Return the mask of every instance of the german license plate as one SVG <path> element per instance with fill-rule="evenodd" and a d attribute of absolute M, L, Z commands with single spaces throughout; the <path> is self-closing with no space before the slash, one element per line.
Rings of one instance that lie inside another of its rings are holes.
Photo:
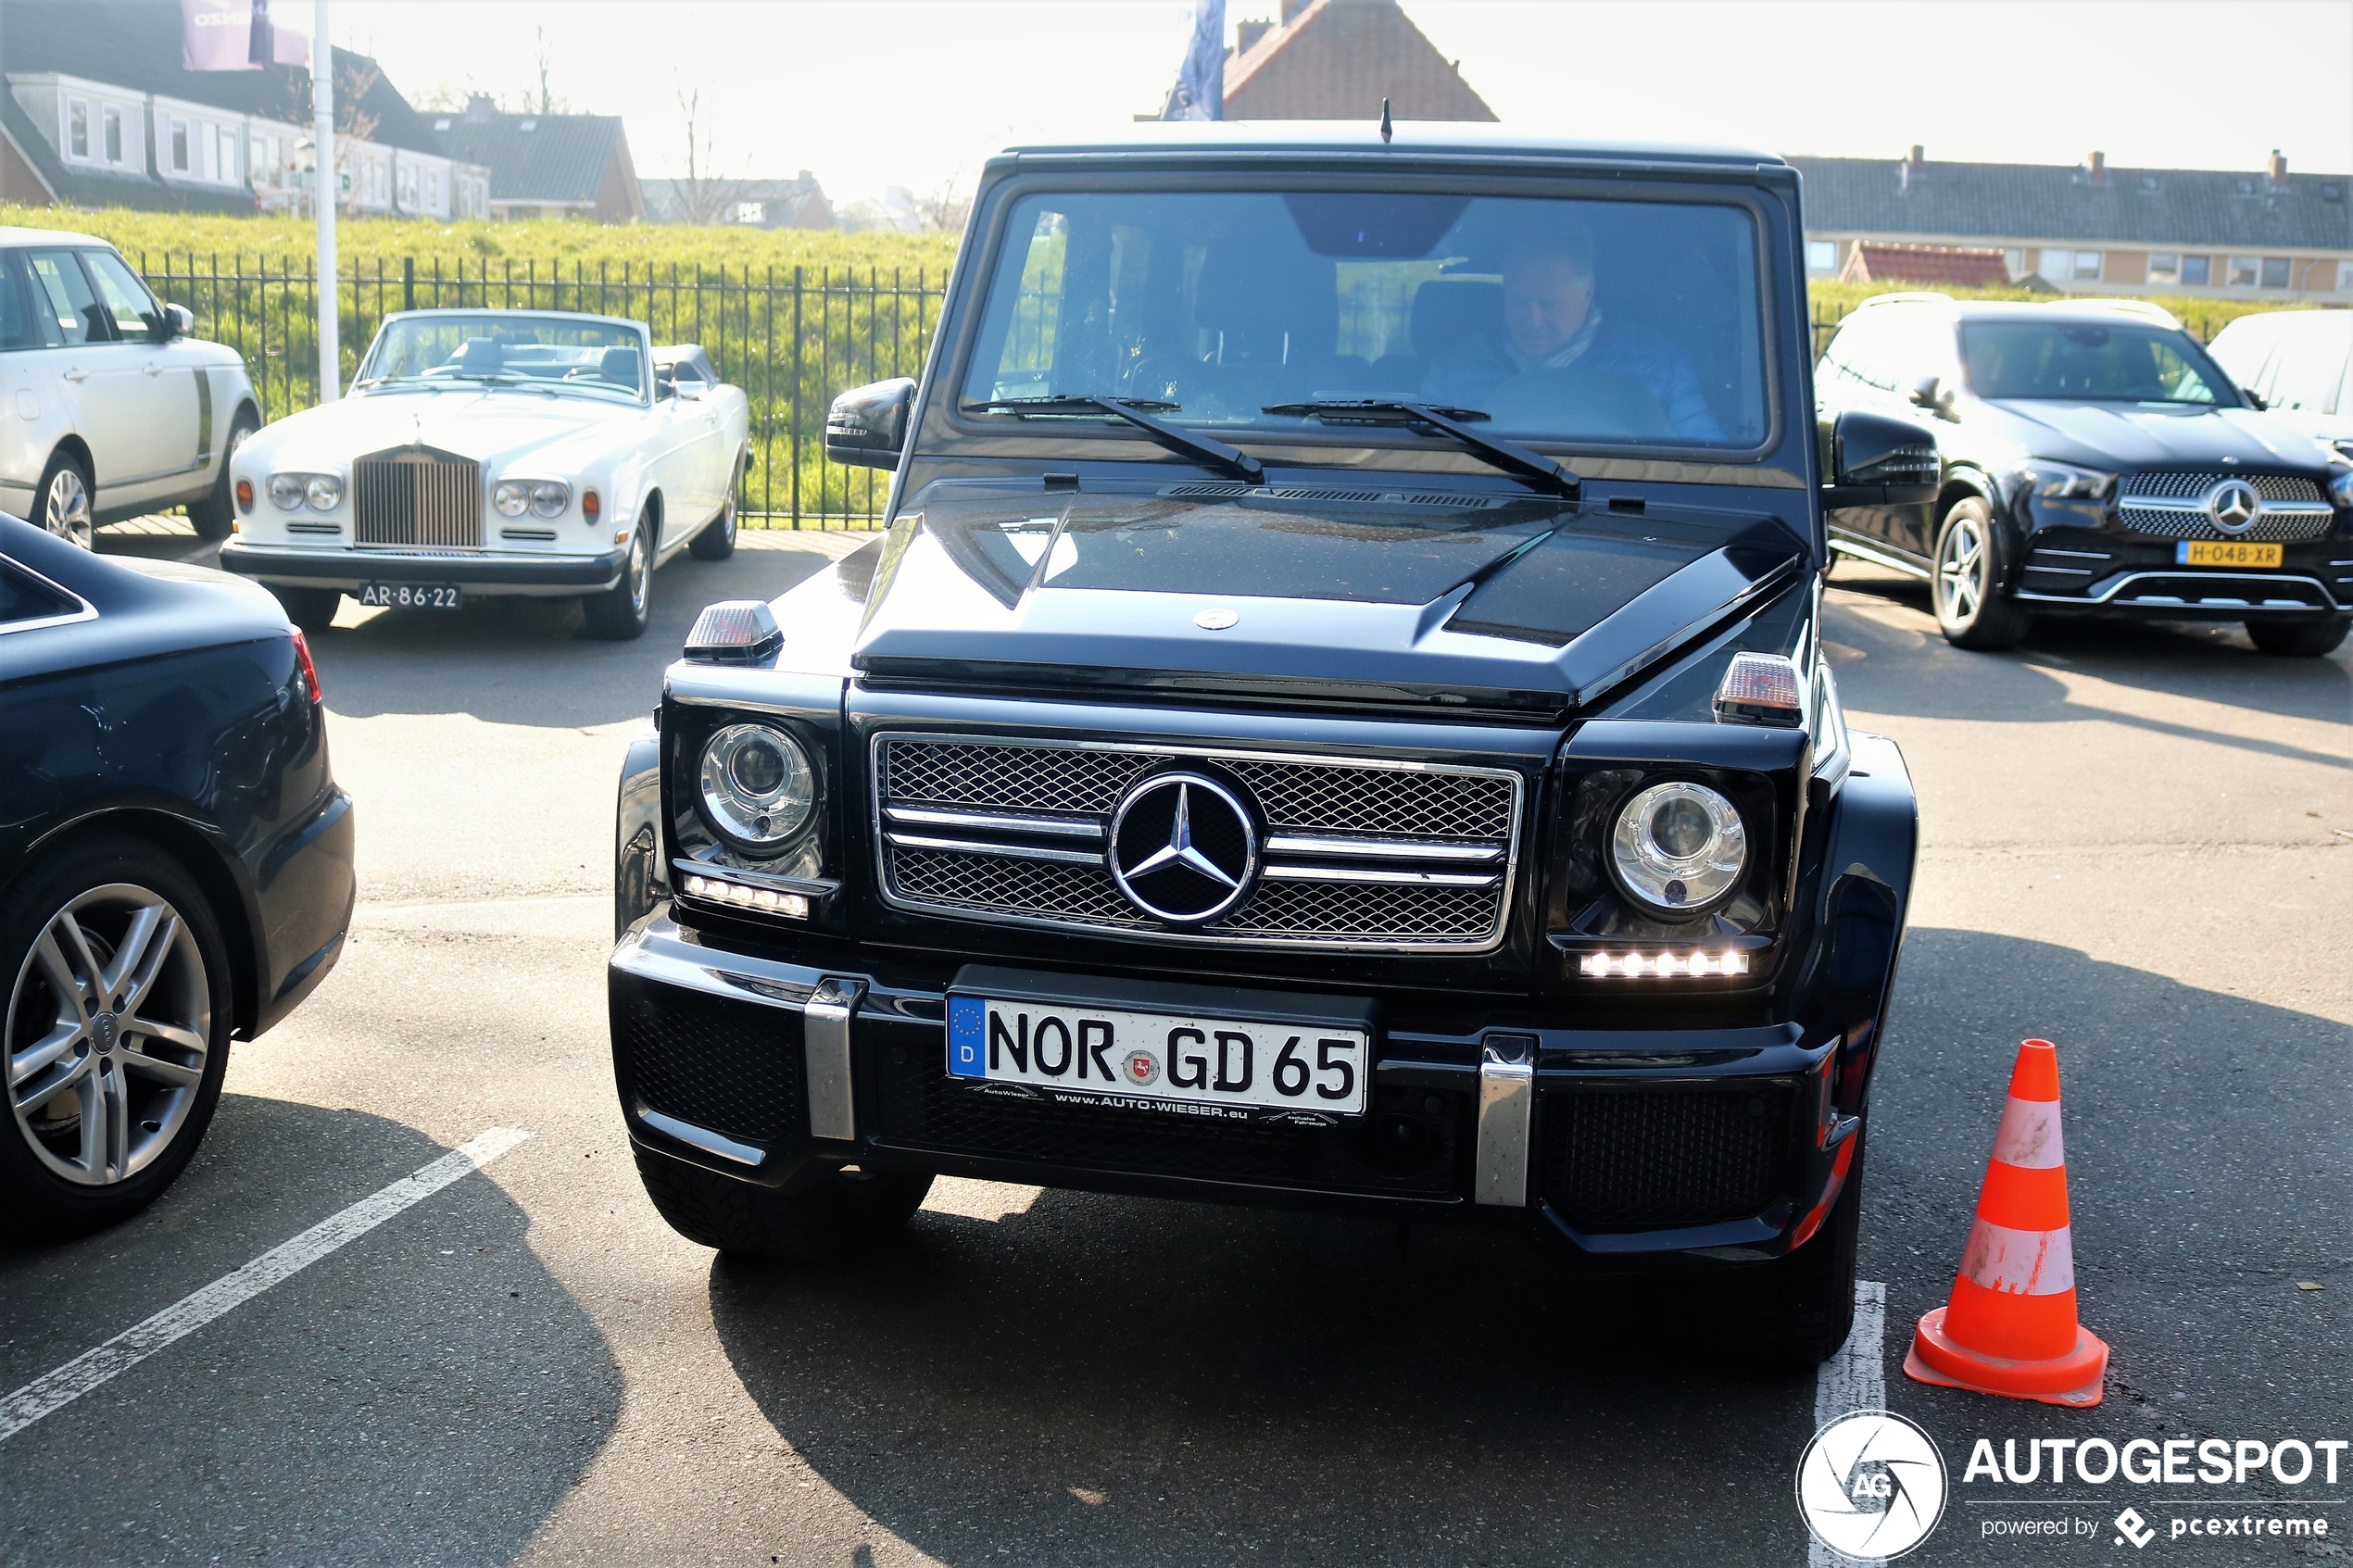
<path fill-rule="evenodd" d="M 462 588 L 458 584 L 392 583 L 370 583 L 363 584 L 357 597 L 362 606 L 437 610 L 457 610 L 462 607 Z"/>
<path fill-rule="evenodd" d="M 2284 549 L 2280 544 L 2229 541 L 2185 541 L 2177 545 L 2176 565 L 2235 568 L 2279 568 L 2284 562 Z"/>
<path fill-rule="evenodd" d="M 1284 1112 L 1319 1112 L 1326 1116 L 1362 1114 L 1368 1100 L 1369 1031 L 1327 1022 L 1288 1023 L 969 995 L 950 995 L 948 1005 L 948 1072 L 953 1078 L 994 1085 L 1026 1085 L 1027 1091 L 1063 1103 L 1139 1105 L 1163 1111 L 1229 1120 L 1280 1119 Z"/>

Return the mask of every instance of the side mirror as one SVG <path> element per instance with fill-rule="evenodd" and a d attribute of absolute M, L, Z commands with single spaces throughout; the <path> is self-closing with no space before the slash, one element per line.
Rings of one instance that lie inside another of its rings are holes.
<path fill-rule="evenodd" d="M 1840 413 L 1831 431 L 1831 483 L 1824 492 L 1825 507 L 1924 505 L 1935 499 L 1942 470 L 1941 454 L 1933 433 L 1908 420 L 1858 409 Z"/>
<path fill-rule="evenodd" d="M 896 470 L 905 444 L 916 384 L 912 379 L 900 377 L 855 388 L 837 396 L 830 406 L 825 427 L 825 452 L 829 461 Z"/>
<path fill-rule="evenodd" d="M 193 335 L 195 328 L 194 315 L 186 307 L 177 304 L 166 304 L 162 309 L 162 326 L 161 338 L 165 341 Z"/>
<path fill-rule="evenodd" d="M 1944 383 L 1939 376 L 1931 374 L 1919 378 L 1909 390 L 1907 401 L 1914 406 L 1928 409 L 1944 419 L 1953 420 L 1957 390 Z"/>
<path fill-rule="evenodd" d="M 678 378 L 673 381 L 674 396 L 685 400 L 700 401 L 709 395 L 710 389 L 709 384 L 694 378 Z"/>

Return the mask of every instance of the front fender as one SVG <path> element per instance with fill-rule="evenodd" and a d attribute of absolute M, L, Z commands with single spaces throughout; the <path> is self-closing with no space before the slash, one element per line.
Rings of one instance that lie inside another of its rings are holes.
<path fill-rule="evenodd" d="M 1836 1034 L 1841 1039 L 1832 1098 L 1841 1117 L 1861 1115 L 1884 1029 L 1914 879 L 1918 839 L 1917 798 L 1899 748 L 1887 736 L 1851 732 L 1851 770 L 1831 805 L 1813 914 L 1818 937 L 1803 1013 L 1808 1033 Z"/>
<path fill-rule="evenodd" d="M 631 737 L 621 770 L 617 806 L 615 878 L 614 882 L 616 940 L 668 896 L 667 865 L 661 821 L 660 734 L 651 721 Z"/>

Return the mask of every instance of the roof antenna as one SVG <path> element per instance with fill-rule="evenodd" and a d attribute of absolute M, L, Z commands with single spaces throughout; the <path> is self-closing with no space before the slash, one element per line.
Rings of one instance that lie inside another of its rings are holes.
<path fill-rule="evenodd" d="M 1382 106 L 1379 132 L 1385 145 L 1390 143 L 1393 132 L 1390 111 L 1390 100 L 1385 95 Z"/>

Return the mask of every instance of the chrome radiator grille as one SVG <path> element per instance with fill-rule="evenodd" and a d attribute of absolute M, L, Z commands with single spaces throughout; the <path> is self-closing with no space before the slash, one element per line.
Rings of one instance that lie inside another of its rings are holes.
<path fill-rule="evenodd" d="M 352 485 L 357 543 L 379 545 L 480 547 L 484 497 L 478 463 L 428 447 L 413 446 L 363 456 L 354 461 Z"/>
<path fill-rule="evenodd" d="M 884 896 L 896 906 L 962 916 L 1227 945 L 1480 951 L 1501 942 L 1517 855 L 1522 780 L 1508 771 L 1308 759 L 1201 748 L 1136 749 L 1102 746 L 884 735 L 875 741 L 875 819 Z M 1129 786 L 1174 767 L 1210 773 L 1250 802 L 1263 850 L 1255 883 L 1230 911 L 1198 926 L 1170 925 L 1141 910 L 1124 895 L 1107 865 L 1110 822 Z"/>
<path fill-rule="evenodd" d="M 2318 483 L 2302 476 L 2212 472 L 2167 471 L 2128 475 L 2120 483 L 2119 516 L 2128 529 L 2145 535 L 2178 540 L 2238 540 L 2284 543 L 2313 539 L 2327 532 L 2334 515 Z M 2205 498 L 2216 485 L 2239 478 L 2254 489 L 2261 503 L 2249 526 L 2233 535 L 2216 528 L 2205 509 Z"/>

